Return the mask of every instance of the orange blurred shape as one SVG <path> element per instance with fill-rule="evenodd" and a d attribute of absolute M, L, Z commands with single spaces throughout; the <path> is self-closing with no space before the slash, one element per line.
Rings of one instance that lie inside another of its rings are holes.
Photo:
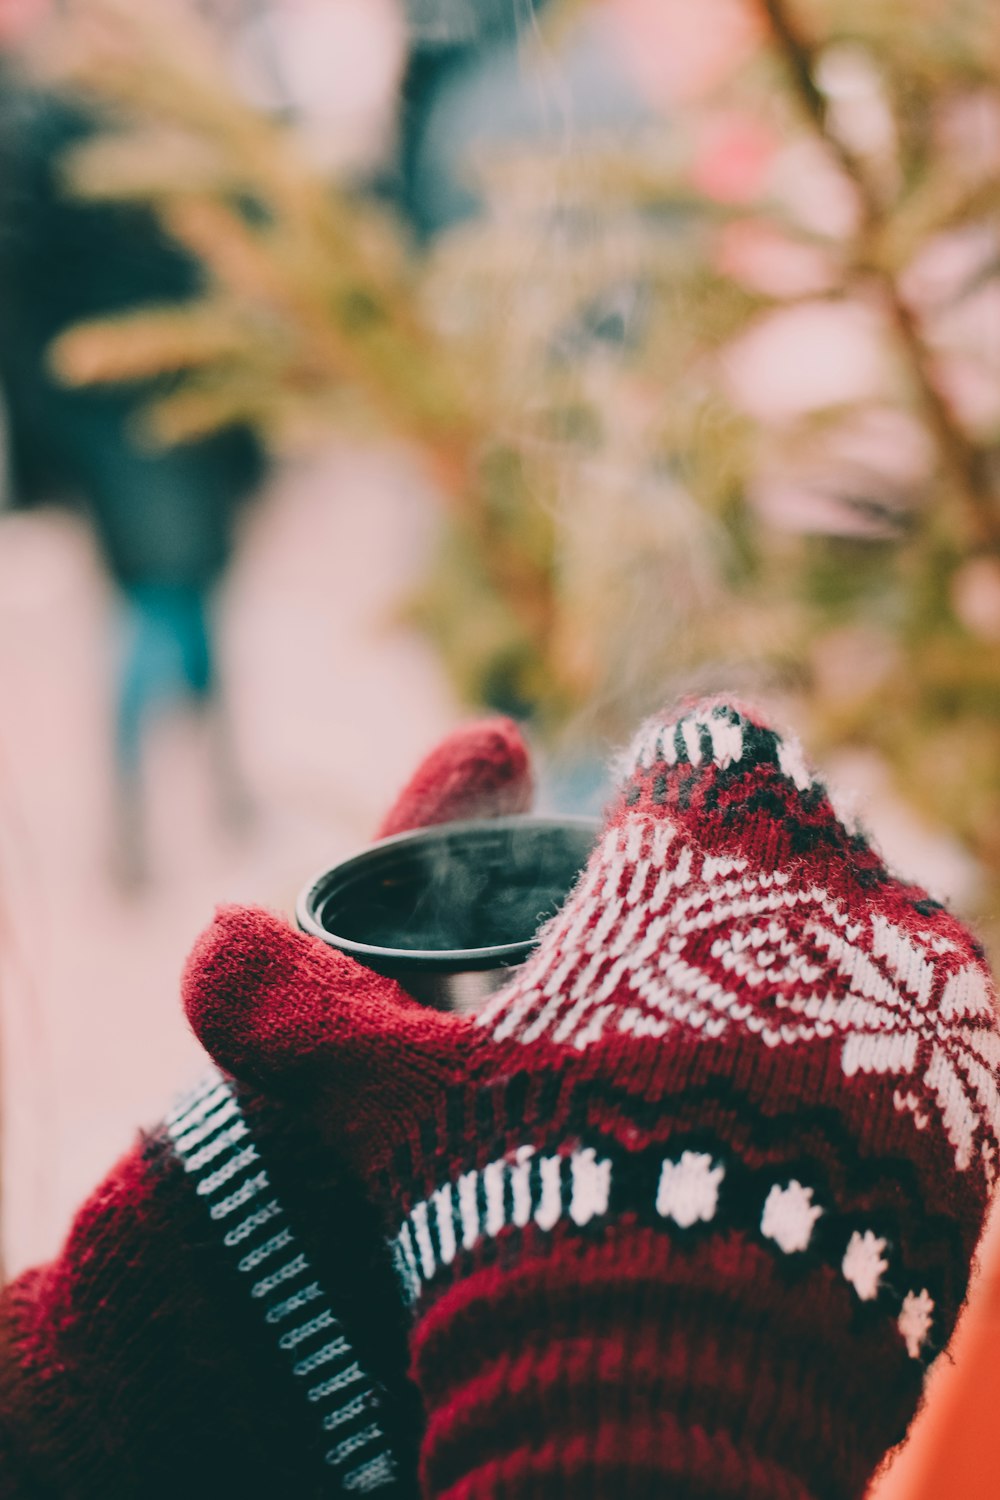
<path fill-rule="evenodd" d="M 867 1500 L 996 1500 L 1000 1493 L 1000 1359 L 996 1356 L 1000 1334 L 1000 1213 L 993 1214 L 979 1260 L 980 1268 L 969 1304 L 948 1352 L 940 1357 L 930 1378 L 928 1398 L 905 1445 L 880 1479 L 871 1487 Z"/>

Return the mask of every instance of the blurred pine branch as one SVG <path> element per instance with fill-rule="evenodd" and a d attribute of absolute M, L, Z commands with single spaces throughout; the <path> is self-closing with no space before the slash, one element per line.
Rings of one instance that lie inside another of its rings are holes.
<path fill-rule="evenodd" d="M 957 832 L 997 882 L 1000 877 L 1000 347 L 990 331 L 1000 293 L 1000 14 L 990 0 L 743 0 L 759 24 L 758 50 L 738 75 L 632 139 L 494 153 L 476 161 L 482 216 L 443 238 L 422 267 L 408 263 L 394 228 L 347 185 L 328 182 L 303 157 L 290 130 L 247 107 L 228 86 L 209 37 L 179 5 L 73 0 L 76 23 L 54 74 L 99 103 L 110 128 L 67 161 L 67 184 L 79 194 L 145 200 L 206 270 L 201 301 L 67 330 L 51 353 L 61 377 L 74 382 L 180 375 L 147 414 L 153 440 L 178 442 L 235 419 L 253 421 L 277 446 L 367 412 L 367 419 L 426 454 L 448 503 L 439 558 L 416 607 L 467 694 L 599 737 L 620 733 L 671 686 L 717 672 L 798 696 L 821 746 L 876 748 L 923 817 Z M 836 358 L 808 339 L 753 361 L 751 352 L 799 316 L 802 327 L 860 329 L 876 350 L 854 388 L 808 396 L 809 382 Z M 724 151 L 706 162 L 705 142 L 725 128 L 766 162 L 733 181 Z M 555 8 L 555 23 L 569 31 L 587 7 Z"/>

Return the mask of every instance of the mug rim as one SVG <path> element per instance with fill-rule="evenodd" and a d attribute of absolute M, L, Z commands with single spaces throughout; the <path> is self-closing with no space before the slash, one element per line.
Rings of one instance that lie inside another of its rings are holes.
<path fill-rule="evenodd" d="M 597 842 L 602 820 L 581 814 L 512 814 L 495 818 L 467 819 L 432 824 L 375 840 L 356 853 L 325 867 L 302 887 L 295 906 L 295 918 L 300 930 L 320 939 L 328 946 L 356 958 L 365 965 L 401 972 L 410 967 L 425 972 L 445 973 L 515 967 L 525 959 L 537 944 L 537 936 L 505 944 L 459 949 L 412 949 L 369 944 L 335 934 L 322 924 L 314 912 L 330 888 L 332 880 L 380 859 L 394 850 L 434 843 L 452 836 L 460 839 L 472 832 L 486 834 L 521 829 L 590 831 L 593 843 Z"/>

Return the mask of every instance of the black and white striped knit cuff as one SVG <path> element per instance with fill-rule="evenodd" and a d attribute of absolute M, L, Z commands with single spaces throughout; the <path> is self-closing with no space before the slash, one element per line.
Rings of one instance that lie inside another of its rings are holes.
<path fill-rule="evenodd" d="M 376 1383 L 362 1367 L 343 1324 L 334 1311 L 334 1300 L 315 1274 L 272 1183 L 262 1154 L 230 1080 L 214 1069 L 167 1114 L 164 1124 L 174 1152 L 188 1175 L 237 1277 L 245 1288 L 248 1306 L 270 1331 L 287 1368 L 289 1380 L 311 1410 L 322 1441 L 323 1458 L 331 1473 L 331 1493 L 370 1494 L 396 1486 L 399 1469 L 385 1432 Z"/>

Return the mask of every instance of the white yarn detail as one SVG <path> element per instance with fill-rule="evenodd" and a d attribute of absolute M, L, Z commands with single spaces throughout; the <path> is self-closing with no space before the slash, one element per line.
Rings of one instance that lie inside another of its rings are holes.
<path fill-rule="evenodd" d="M 257 1269 L 262 1263 L 280 1250 L 287 1248 L 293 1243 L 293 1237 L 290 1229 L 284 1227 L 263 1244 L 248 1252 L 237 1263 L 238 1270 L 245 1273 Z"/>
<path fill-rule="evenodd" d="M 313 1282 L 269 1308 L 265 1316 L 266 1322 L 273 1324 L 280 1322 L 286 1317 L 299 1310 L 322 1295 L 322 1290 L 318 1282 Z"/>
<path fill-rule="evenodd" d="M 326 1416 L 323 1420 L 322 1427 L 327 1431 L 334 1431 L 339 1427 L 361 1415 L 370 1405 L 373 1393 L 370 1389 L 360 1393 L 349 1401 Z"/>
<path fill-rule="evenodd" d="M 179 1149 L 188 1154 L 193 1148 L 209 1138 L 222 1124 L 231 1119 L 239 1117 L 239 1106 L 232 1096 L 224 1096 L 215 1109 L 201 1114 L 200 1122 L 192 1126 L 188 1117 L 167 1127 Z"/>
<path fill-rule="evenodd" d="M 477 1198 L 478 1173 L 474 1171 L 461 1174 L 458 1183 L 459 1209 L 462 1228 L 462 1247 L 467 1250 L 472 1248 L 479 1236 L 479 1216 Z"/>
<path fill-rule="evenodd" d="M 846 1083 L 864 1075 L 898 1080 L 889 1095 L 920 1129 L 936 1119 L 948 1140 L 959 1172 L 978 1162 L 988 1178 L 1000 1136 L 1000 1092 L 991 1087 L 986 1071 L 1000 1067 L 995 991 L 983 964 L 954 965 L 955 944 L 932 934 L 923 922 L 909 929 L 868 908 L 852 913 L 829 891 L 802 876 L 800 867 L 754 871 L 743 857 L 706 854 L 684 840 L 672 821 L 650 810 L 633 810 L 605 834 L 576 893 L 543 935 L 538 950 L 475 1020 L 499 1041 L 548 1042 L 582 1053 L 616 1036 L 654 1044 L 679 1027 L 712 1040 L 736 1034 L 769 1051 L 840 1042 L 841 1074 Z M 796 763 L 787 757 L 786 774 L 793 775 Z"/>
<path fill-rule="evenodd" d="M 300 1254 L 267 1276 L 259 1280 L 252 1286 L 251 1295 L 254 1299 L 259 1299 L 267 1296 L 278 1287 L 304 1273 L 308 1268 L 308 1263 L 304 1254 Z"/>
<path fill-rule="evenodd" d="M 550 1230 L 558 1221 L 562 1212 L 562 1174 L 564 1158 L 557 1156 L 540 1157 L 539 1165 L 541 1184 L 541 1197 L 534 1214 L 534 1221 L 544 1231 Z"/>
<path fill-rule="evenodd" d="M 506 1229 L 524 1229 L 532 1220 L 545 1232 L 552 1229 L 565 1212 L 579 1228 L 608 1213 L 613 1164 L 590 1147 L 578 1148 L 564 1155 L 537 1156 L 533 1147 L 526 1145 L 482 1168 L 461 1173 L 454 1184 L 437 1187 L 427 1198 L 414 1203 L 390 1244 L 392 1260 L 405 1299 L 413 1303 L 424 1288 L 457 1254 L 455 1204 L 461 1231 L 461 1249 L 471 1251 L 482 1238 L 493 1239 Z M 536 1203 L 531 1182 L 536 1172 L 539 1186 Z M 564 1210 L 564 1183 L 568 1190 L 568 1203 Z"/>
<path fill-rule="evenodd" d="M 306 1399 L 317 1407 L 321 1431 L 346 1429 L 370 1411 L 376 1413 L 379 1403 L 319 1282 L 312 1278 L 308 1257 L 297 1249 L 295 1236 L 260 1158 L 237 1097 L 228 1081 L 216 1072 L 172 1108 L 165 1122 L 166 1135 L 183 1170 L 191 1177 L 198 1197 L 206 1201 L 208 1222 L 218 1224 L 221 1247 L 229 1252 L 242 1248 L 233 1268 L 244 1275 L 254 1273 L 285 1251 L 292 1255 L 271 1271 L 253 1281 L 249 1288 L 250 1302 L 259 1304 L 266 1325 L 278 1325 L 307 1307 L 314 1310 L 311 1317 L 275 1336 L 281 1353 L 304 1351 L 289 1368 L 289 1378 L 300 1378 L 333 1366 L 326 1378 L 305 1391 Z M 342 1487 L 362 1493 L 373 1492 L 395 1481 L 396 1463 L 377 1420 L 370 1420 L 324 1455 L 327 1464 L 339 1469 L 364 1449 L 379 1443 L 380 1450 L 339 1476 Z M 364 1380 L 367 1390 L 345 1400 L 341 1392 Z M 255 1202 L 259 1204 L 226 1229 L 227 1219 Z M 325 1335 L 334 1335 L 309 1353 L 309 1344 Z M 233 1182 L 224 1198 L 216 1196 Z"/>
<path fill-rule="evenodd" d="M 254 1233 L 267 1222 L 282 1214 L 282 1208 L 276 1199 L 272 1199 L 269 1203 L 248 1215 L 224 1235 L 224 1243 L 229 1247 L 236 1245 Z"/>
<path fill-rule="evenodd" d="M 332 1466 L 338 1466 L 373 1441 L 382 1436 L 377 1423 L 372 1423 L 367 1427 L 345 1439 L 328 1452 L 325 1456 L 326 1462 Z"/>
<path fill-rule="evenodd" d="M 775 1184 L 770 1190 L 765 1203 L 761 1221 L 761 1234 L 775 1242 L 784 1253 L 791 1254 L 803 1251 L 808 1248 L 815 1223 L 824 1210 L 812 1203 L 813 1190 L 792 1179 L 785 1187 Z"/>
<path fill-rule="evenodd" d="M 317 1402 L 326 1400 L 330 1395 L 338 1393 L 358 1381 L 367 1378 L 357 1361 L 353 1361 L 343 1369 L 307 1391 L 307 1397 L 310 1402 Z"/>
<path fill-rule="evenodd" d="M 800 791 L 806 791 L 812 784 L 813 779 L 806 763 L 801 743 L 794 736 L 786 736 L 778 740 L 778 761 L 782 773 L 790 779 Z"/>
<path fill-rule="evenodd" d="M 389 1454 L 381 1453 L 361 1466 L 344 1474 L 341 1479 L 342 1487 L 349 1492 L 370 1493 L 394 1481 L 396 1472 L 394 1462 Z"/>
<path fill-rule="evenodd" d="M 725 769 L 742 759 L 743 749 L 743 740 L 742 725 L 738 722 L 733 723 L 721 717 L 711 717 L 708 721 L 708 727 L 712 742 L 714 761 L 720 768 Z"/>
<path fill-rule="evenodd" d="M 219 1135 L 208 1144 L 195 1151 L 192 1155 L 183 1154 L 181 1158 L 188 1173 L 200 1171 L 204 1165 L 216 1159 L 238 1141 L 246 1138 L 249 1134 L 249 1128 L 243 1120 L 239 1119 L 221 1131 Z M 180 1154 L 184 1150 L 182 1142 L 179 1138 L 174 1143 Z"/>
<path fill-rule="evenodd" d="M 286 1351 L 290 1351 L 309 1339 L 318 1332 L 340 1325 L 333 1313 L 328 1309 L 324 1309 L 321 1313 L 300 1326 L 285 1333 L 279 1339 L 279 1347 Z"/>
<path fill-rule="evenodd" d="M 183 1117 L 183 1131 L 201 1120 L 221 1102 L 229 1097 L 229 1087 L 216 1070 L 207 1074 L 194 1089 L 190 1090 L 178 1100 L 177 1104 L 165 1113 L 164 1122 L 172 1137 L 177 1133 L 174 1128 Z"/>
<path fill-rule="evenodd" d="M 530 1184 L 531 1160 L 534 1154 L 533 1147 L 523 1145 L 515 1154 L 515 1163 L 510 1170 L 513 1203 L 512 1220 L 515 1227 L 523 1228 L 531 1219 L 531 1193 Z"/>
<path fill-rule="evenodd" d="M 656 1199 L 656 1208 L 661 1217 L 670 1218 L 682 1228 L 689 1228 L 698 1221 L 709 1222 L 715 1217 L 718 1204 L 719 1187 L 725 1175 L 725 1168 L 720 1164 L 714 1164 L 711 1156 L 706 1153 L 684 1151 L 678 1161 L 663 1160 Z"/>
<path fill-rule="evenodd" d="M 425 1286 L 459 1253 L 453 1229 L 465 1203 L 462 1249 L 467 1250 L 505 1231 L 523 1230 L 532 1224 L 548 1232 L 565 1216 L 580 1230 L 610 1214 L 614 1164 L 590 1145 L 562 1154 L 540 1154 L 534 1146 L 523 1145 L 505 1157 L 460 1175 L 455 1184 L 443 1184 L 413 1206 L 389 1245 L 405 1299 L 411 1305 L 419 1299 Z M 655 1213 L 683 1233 L 718 1219 L 724 1206 L 725 1163 L 706 1151 L 687 1149 L 661 1163 L 655 1194 Z M 760 1235 L 786 1257 L 808 1250 L 816 1224 L 827 1210 L 814 1201 L 815 1189 L 793 1178 L 772 1183 L 765 1195 L 759 1220 Z M 889 1265 L 887 1241 L 873 1230 L 853 1231 L 841 1258 L 840 1271 L 861 1301 L 873 1301 L 879 1294 Z M 934 1304 L 926 1290 L 905 1295 L 895 1321 L 911 1358 L 921 1356 L 931 1326 Z M 735 1216 L 723 1219 L 721 1229 L 744 1227 L 738 1196 Z M 641 1202 L 620 1203 L 618 1212 L 644 1214 Z M 313 1368 L 324 1360 L 332 1345 L 310 1357 Z M 299 1331 L 294 1329 L 287 1342 L 290 1348 Z M 423 1241 L 417 1258 L 414 1242 Z M 437 1243 L 430 1231 L 436 1225 Z"/>
<path fill-rule="evenodd" d="M 893 974 L 914 996 L 920 1006 L 927 1007 L 934 981 L 935 969 L 925 950 L 896 926 L 877 913 L 872 919 L 873 952 L 876 957 L 885 958 Z"/>
<path fill-rule="evenodd" d="M 430 1279 L 435 1270 L 435 1256 L 429 1230 L 428 1215 L 429 1205 L 425 1202 L 419 1202 L 414 1207 L 411 1214 L 415 1242 L 420 1260 L 420 1266 L 425 1279 Z"/>
<path fill-rule="evenodd" d="M 973 1142 L 979 1119 L 966 1090 L 952 1062 L 942 1049 L 935 1048 L 923 1081 L 934 1093 L 946 1131 L 955 1149 L 956 1167 L 964 1171 L 971 1163 Z"/>
<path fill-rule="evenodd" d="M 741 759 L 743 754 L 743 735 L 741 722 L 731 722 L 729 714 L 720 708 L 700 715 L 690 715 L 678 721 L 664 722 L 656 717 L 643 724 L 617 766 L 618 779 L 624 780 L 638 768 L 649 771 L 659 760 L 672 767 L 677 761 L 676 735 L 679 728 L 686 754 L 692 765 L 698 765 L 703 761 L 702 732 L 707 731 L 715 764 L 724 769 Z"/>
<path fill-rule="evenodd" d="M 974 965 L 965 965 L 950 976 L 943 990 L 939 1010 L 942 1019 L 951 1020 L 957 1017 L 975 1017 L 992 1018 L 995 1014 L 995 999 L 987 977 L 981 967 Z"/>
<path fill-rule="evenodd" d="M 454 1223 L 454 1209 L 451 1186 L 447 1184 L 433 1193 L 432 1198 L 435 1209 L 441 1262 L 445 1265 L 450 1264 L 454 1258 L 457 1248 Z"/>
<path fill-rule="evenodd" d="M 593 1148 L 588 1147 L 580 1151 L 574 1151 L 570 1157 L 572 1196 L 569 1212 L 573 1222 L 582 1227 L 595 1217 L 607 1214 L 611 1182 L 611 1162 L 608 1158 L 599 1159 Z"/>
<path fill-rule="evenodd" d="M 252 1163 L 260 1160 L 256 1146 L 251 1144 L 235 1154 L 214 1172 L 203 1178 L 197 1183 L 196 1190 L 199 1196 L 212 1196 L 219 1188 L 236 1176 Z"/>
<path fill-rule="evenodd" d="M 243 1206 L 264 1189 L 270 1186 L 266 1172 L 262 1171 L 255 1176 L 246 1180 L 236 1191 L 210 1208 L 210 1217 L 214 1220 L 221 1220 L 237 1209 Z"/>
<path fill-rule="evenodd" d="M 293 1364 L 293 1374 L 300 1377 L 311 1374 L 323 1366 L 352 1352 L 349 1344 L 343 1336 L 339 1335 L 318 1350 Z"/>
<path fill-rule="evenodd" d="M 908 1292 L 904 1298 L 897 1325 L 904 1339 L 909 1356 L 915 1359 L 921 1356 L 933 1322 L 934 1302 L 925 1288 L 918 1293 Z"/>
<path fill-rule="evenodd" d="M 702 758 L 700 725 L 694 720 L 689 718 L 682 721 L 681 732 L 690 763 L 695 766 L 700 765 Z"/>
<path fill-rule="evenodd" d="M 873 1300 L 878 1294 L 882 1276 L 888 1268 L 888 1262 L 882 1258 L 888 1243 L 867 1229 L 863 1234 L 856 1231 L 852 1234 L 842 1262 L 842 1271 L 845 1278 L 854 1288 L 860 1299 L 864 1301 Z"/>

